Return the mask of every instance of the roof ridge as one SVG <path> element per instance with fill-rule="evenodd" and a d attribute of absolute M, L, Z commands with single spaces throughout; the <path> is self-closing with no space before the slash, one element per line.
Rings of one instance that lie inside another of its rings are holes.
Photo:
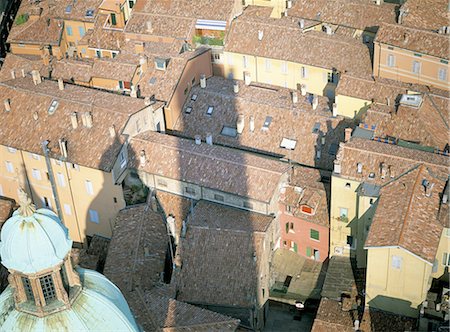
<path fill-rule="evenodd" d="M 380 188 L 383 188 L 392 183 L 396 181 L 402 177 L 408 174 L 416 169 L 421 166 L 423 166 L 424 165 L 420 163 L 414 166 L 410 169 L 405 171 L 396 177 L 395 177 L 387 182 L 381 185 Z"/>
<path fill-rule="evenodd" d="M 403 219 L 403 223 L 401 229 L 398 240 L 399 246 L 403 240 L 404 231 L 406 227 L 407 220 L 410 214 L 412 203 L 414 198 L 414 194 L 418 183 L 420 175 L 425 167 L 422 163 L 419 168 L 418 173 L 414 182 L 411 193 L 409 201 L 405 215 Z"/>

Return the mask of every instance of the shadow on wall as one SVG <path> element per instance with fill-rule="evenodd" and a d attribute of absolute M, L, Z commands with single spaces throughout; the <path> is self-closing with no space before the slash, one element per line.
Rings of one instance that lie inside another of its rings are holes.
<path fill-rule="evenodd" d="M 377 295 L 376 297 L 368 301 L 368 307 L 369 311 L 375 312 L 377 309 L 390 312 L 391 313 L 404 316 L 413 317 L 419 317 L 419 312 L 418 308 L 411 307 L 412 302 L 392 297 L 381 295 Z M 375 329 L 375 331 L 381 331 L 381 329 Z"/>

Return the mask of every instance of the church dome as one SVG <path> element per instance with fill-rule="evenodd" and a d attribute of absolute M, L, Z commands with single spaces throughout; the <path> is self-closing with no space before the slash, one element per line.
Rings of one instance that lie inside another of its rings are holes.
<path fill-rule="evenodd" d="M 67 228 L 61 222 L 55 213 L 47 209 L 36 209 L 27 196 L 21 198 L 22 202 L 20 208 L 13 213 L 13 216 L 6 221 L 1 231 L 0 252 L 2 264 L 9 269 L 28 274 L 44 270 L 55 266 L 63 262 L 64 257 L 68 254 L 72 246 L 72 241 L 69 237 Z"/>
<path fill-rule="evenodd" d="M 78 268 L 77 270 L 83 284 L 83 289 L 69 309 L 57 312 L 47 316 L 41 317 L 33 317 L 26 313 L 17 310 L 14 306 L 13 288 L 9 287 L 0 295 L 0 332 L 6 331 L 11 332 L 58 331 L 123 331 L 136 332 L 141 331 L 137 325 L 125 299 L 120 291 L 114 284 L 101 274 L 95 271 Z"/>

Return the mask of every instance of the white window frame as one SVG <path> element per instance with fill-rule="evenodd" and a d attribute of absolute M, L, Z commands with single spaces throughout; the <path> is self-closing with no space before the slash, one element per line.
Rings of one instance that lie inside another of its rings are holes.
<path fill-rule="evenodd" d="M 14 168 L 13 163 L 9 161 L 5 161 L 6 169 L 8 173 L 14 173 Z"/>
<path fill-rule="evenodd" d="M 283 74 L 287 74 L 288 72 L 288 66 L 287 61 L 282 61 L 281 66 L 281 71 Z"/>
<path fill-rule="evenodd" d="M 89 216 L 90 222 L 92 222 L 98 224 L 99 224 L 99 215 L 97 211 L 92 209 L 89 209 Z"/>
<path fill-rule="evenodd" d="M 393 255 L 391 257 L 391 266 L 394 270 L 395 269 L 401 270 L 403 261 L 403 258 L 401 256 Z"/>
<path fill-rule="evenodd" d="M 71 206 L 68 204 L 64 203 L 64 212 L 66 215 L 70 215 L 72 214 L 71 210 Z"/>
<path fill-rule="evenodd" d="M 271 60 L 269 59 L 265 59 L 265 70 L 266 72 L 270 72 L 271 70 Z"/>
<path fill-rule="evenodd" d="M 40 160 L 40 156 L 37 154 L 31 153 L 31 158 L 35 159 L 36 160 Z"/>
<path fill-rule="evenodd" d="M 412 73 L 416 74 L 420 74 L 421 70 L 421 62 L 414 60 L 413 62 L 412 69 Z"/>
<path fill-rule="evenodd" d="M 65 182 L 65 178 L 63 173 L 57 172 L 57 178 L 58 184 L 60 187 L 64 187 L 66 186 Z"/>
<path fill-rule="evenodd" d="M 308 68 L 303 66 L 301 68 L 301 78 L 303 79 L 307 79 L 308 77 Z"/>
<path fill-rule="evenodd" d="M 85 185 L 86 191 L 90 196 L 94 195 L 94 190 L 92 182 L 89 180 L 85 180 Z"/>
<path fill-rule="evenodd" d="M 37 180 L 42 180 L 42 178 L 40 170 L 36 169 L 32 169 L 32 177 Z"/>
<path fill-rule="evenodd" d="M 246 68 L 244 69 L 248 68 L 248 60 L 247 56 L 244 55 L 243 58 L 243 68 Z"/>
<path fill-rule="evenodd" d="M 387 66 L 390 67 L 395 67 L 396 60 L 394 55 L 392 54 L 388 54 L 387 59 Z"/>
<path fill-rule="evenodd" d="M 438 79 L 442 81 L 446 81 L 447 79 L 447 68 L 439 68 L 438 73 Z"/>
<path fill-rule="evenodd" d="M 10 153 L 16 153 L 17 151 L 18 150 L 12 147 L 9 147 L 7 148 Z"/>
<path fill-rule="evenodd" d="M 444 252 L 443 255 L 442 265 L 445 266 L 450 266 L 450 253 Z"/>
<path fill-rule="evenodd" d="M 348 218 L 348 208 L 340 207 L 339 208 L 339 217 L 343 217 L 344 216 Z M 343 211 L 344 209 L 346 212 L 347 213 L 342 213 Z"/>

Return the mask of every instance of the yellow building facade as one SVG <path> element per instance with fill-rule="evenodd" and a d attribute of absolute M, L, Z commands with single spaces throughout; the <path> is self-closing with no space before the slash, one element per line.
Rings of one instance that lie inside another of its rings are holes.
<path fill-rule="evenodd" d="M 62 215 L 61 218 L 68 229 L 70 235 L 74 241 L 81 243 L 85 242 L 87 236 L 92 236 L 96 234 L 106 237 L 111 237 L 116 213 L 125 206 L 121 185 L 114 185 L 111 173 L 50 158 Z M 22 188 L 27 191 L 37 207 L 47 207 L 57 212 L 56 204 L 49 178 L 49 174 L 44 155 L 35 154 L 0 145 L 0 194 L 18 200 L 18 189 Z"/>

